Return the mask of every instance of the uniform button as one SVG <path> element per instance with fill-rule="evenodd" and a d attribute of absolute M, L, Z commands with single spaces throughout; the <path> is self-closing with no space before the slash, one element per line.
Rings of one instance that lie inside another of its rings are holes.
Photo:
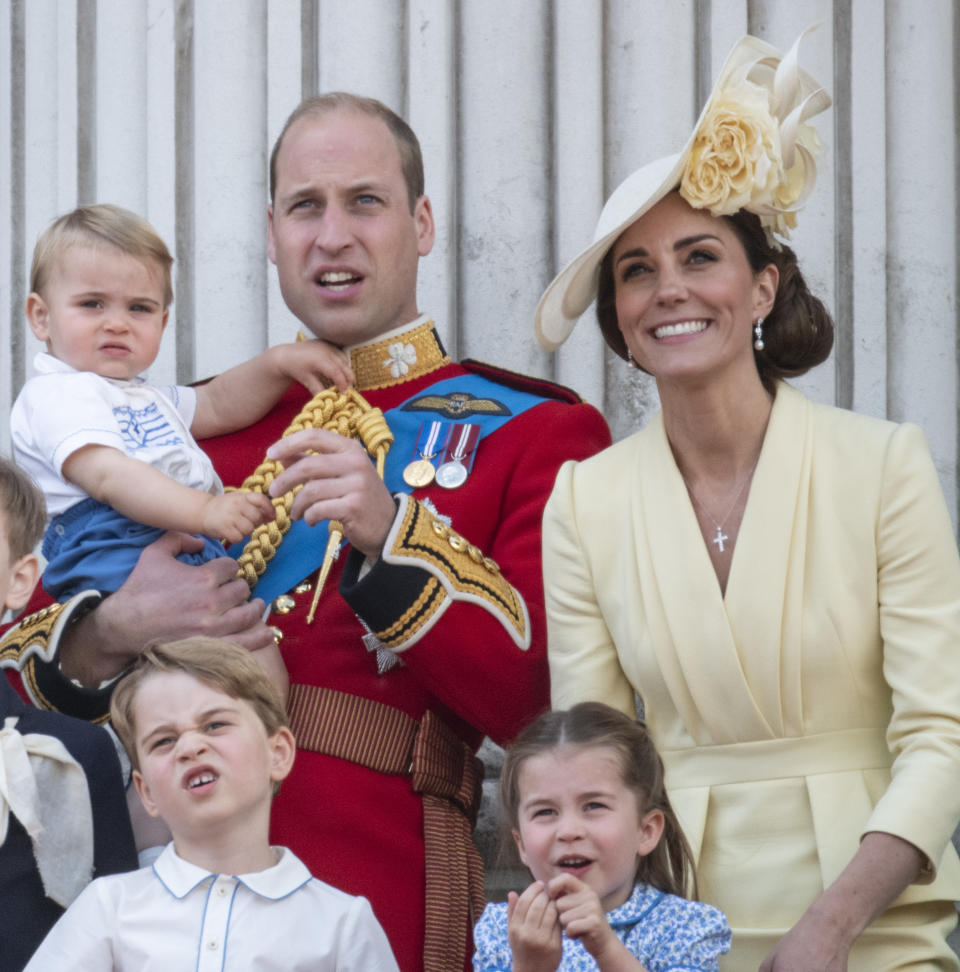
<path fill-rule="evenodd" d="M 217 950 L 220 944 L 215 940 L 209 940 L 206 946 L 208 950 L 213 951 Z"/>
<path fill-rule="evenodd" d="M 296 605 L 295 599 L 288 594 L 283 594 L 276 598 L 273 603 L 273 611 L 282 615 L 288 614 Z"/>
<path fill-rule="evenodd" d="M 304 581 L 297 585 L 294 589 L 294 593 L 299 594 L 307 593 L 311 591 L 313 584 L 309 581 Z"/>
<path fill-rule="evenodd" d="M 270 629 L 273 635 L 273 639 L 275 644 L 279 644 L 282 640 L 284 636 L 283 631 L 278 627 L 274 626 L 270 626 Z"/>
<path fill-rule="evenodd" d="M 227 888 L 223 885 L 218 885 L 216 889 L 217 895 L 223 897 L 227 895 Z"/>

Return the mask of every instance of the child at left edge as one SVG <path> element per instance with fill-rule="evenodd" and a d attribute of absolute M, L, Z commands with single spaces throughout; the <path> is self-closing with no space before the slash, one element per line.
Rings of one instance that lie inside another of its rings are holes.
<path fill-rule="evenodd" d="M 275 346 L 195 387 L 152 386 L 141 375 L 155 361 L 172 303 L 171 257 L 164 242 L 147 221 L 120 206 L 101 204 L 77 208 L 53 221 L 40 237 L 34 251 L 26 313 L 32 331 L 47 347 L 34 361 L 38 374 L 24 385 L 10 415 L 14 457 L 44 491 L 51 522 L 44 539 L 44 589 L 58 601 L 90 588 L 106 594 L 120 587 L 144 548 L 168 529 L 201 536 L 203 549 L 183 553 L 179 558 L 195 564 L 227 554 L 220 541 L 238 542 L 276 514 L 269 498 L 256 492 L 225 493 L 211 463 L 194 440 L 237 430 L 262 418 L 294 379 L 315 393 L 329 380 L 343 390 L 354 380 L 346 355 L 321 339 Z M 281 682 L 285 676 L 274 645 L 256 652 Z"/>
<path fill-rule="evenodd" d="M 138 864 L 125 798 L 120 765 L 111 737 L 103 727 L 59 713 L 35 708 L 20 697 L 0 669 L 0 908 L 0 971 L 20 972 L 51 927 L 93 877 L 131 870 Z M 40 572 L 33 549 L 41 537 L 46 516 L 42 494 L 26 474 L 5 457 L 0 455 L 0 609 L 18 610 L 26 604 Z"/>
<path fill-rule="evenodd" d="M 268 836 L 272 796 L 293 765 L 295 746 L 277 689 L 248 652 L 226 640 L 195 637 L 147 649 L 117 685 L 111 700 L 111 720 L 132 761 L 134 784 L 149 814 L 163 818 L 174 838 L 150 868 L 98 879 L 86 888 L 48 935 L 27 966 L 28 972 L 167 972 L 171 969 L 225 970 L 271 969 L 297 972 L 397 972 L 389 944 L 366 899 L 344 893 L 316 879 L 289 849 L 270 846 Z"/>
<path fill-rule="evenodd" d="M 475 929 L 474 972 L 677 972 L 717 972 L 720 955 L 730 950 L 731 933 L 724 915 L 714 907 L 685 897 L 688 884 L 697 895 L 693 859 L 665 790 L 663 765 L 644 725 L 603 704 L 586 701 L 568 710 L 545 713 L 518 736 L 507 752 L 500 780 L 500 803 L 504 826 L 509 826 L 520 857 L 535 879 L 521 894 L 510 892 L 507 903 L 488 904 Z"/>

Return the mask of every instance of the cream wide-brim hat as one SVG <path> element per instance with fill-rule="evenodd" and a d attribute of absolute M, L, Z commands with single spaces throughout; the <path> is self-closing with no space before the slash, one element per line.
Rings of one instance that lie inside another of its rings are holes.
<path fill-rule="evenodd" d="M 708 208 L 713 215 L 731 215 L 742 208 L 758 214 L 770 240 L 774 231 L 787 236 L 787 227 L 814 185 L 816 170 L 812 156 L 818 147 L 815 133 L 805 120 L 831 105 L 830 97 L 820 85 L 797 65 L 797 49 L 808 27 L 786 55 L 757 37 L 745 36 L 732 48 L 683 151 L 651 162 L 629 175 L 612 193 L 599 216 L 592 243 L 576 257 L 555 277 L 540 299 L 535 315 L 535 330 L 539 343 L 549 351 L 560 347 L 596 296 L 601 262 L 622 233 L 672 191 L 679 188 L 703 125 L 721 98 L 735 98 L 740 86 L 748 85 L 751 93 L 766 93 L 784 177 L 774 185 L 768 176 L 766 184 L 749 199 L 741 193 L 712 204 L 684 196 L 693 207 Z M 778 188 L 792 183 L 792 198 L 786 206 L 776 196 Z"/>

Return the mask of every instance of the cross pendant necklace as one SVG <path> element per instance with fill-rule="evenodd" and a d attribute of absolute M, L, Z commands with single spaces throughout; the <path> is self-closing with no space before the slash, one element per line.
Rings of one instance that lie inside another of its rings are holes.
<path fill-rule="evenodd" d="M 688 492 L 695 504 L 713 523 L 716 528 L 716 535 L 710 539 L 710 543 L 716 545 L 719 554 L 726 552 L 725 542 L 731 538 L 723 532 L 723 527 L 736 507 L 746 485 L 751 480 L 759 458 L 758 458 L 739 484 L 734 495 L 731 503 L 726 513 L 721 520 L 717 520 L 713 515 L 697 497 L 692 489 L 688 485 Z"/>

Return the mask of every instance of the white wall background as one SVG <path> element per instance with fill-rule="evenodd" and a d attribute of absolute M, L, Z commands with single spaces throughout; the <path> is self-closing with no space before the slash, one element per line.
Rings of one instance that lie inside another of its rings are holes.
<path fill-rule="evenodd" d="M 153 376 L 188 380 L 215 372 L 294 332 L 265 255 L 266 164 L 270 147 L 287 114 L 305 94 L 342 87 L 381 98 L 407 117 L 421 138 L 440 238 L 422 267 L 421 307 L 436 315 L 450 351 L 559 379 L 604 409 L 618 437 L 644 422 L 656 397 L 651 386 L 604 350 L 591 314 L 557 355 L 542 353 L 532 337 L 531 317 L 540 292 L 558 267 L 589 239 L 603 198 L 633 167 L 681 146 L 729 46 L 748 30 L 784 48 L 811 22 L 822 26 L 803 43 L 802 62 L 834 95 L 835 108 L 815 120 L 825 146 L 818 185 L 794 240 L 809 282 L 834 310 L 839 327 L 834 357 L 800 383 L 817 398 L 925 427 L 954 515 L 958 507 L 958 138 L 960 15 L 948 0 L 0 0 L 0 214 L 0 410 L 4 419 L 38 349 L 21 314 L 35 237 L 54 216 L 82 202 L 113 201 L 145 214 L 165 237 L 177 257 L 174 318 Z M 1 421 L 0 448 L 10 440 Z"/>

